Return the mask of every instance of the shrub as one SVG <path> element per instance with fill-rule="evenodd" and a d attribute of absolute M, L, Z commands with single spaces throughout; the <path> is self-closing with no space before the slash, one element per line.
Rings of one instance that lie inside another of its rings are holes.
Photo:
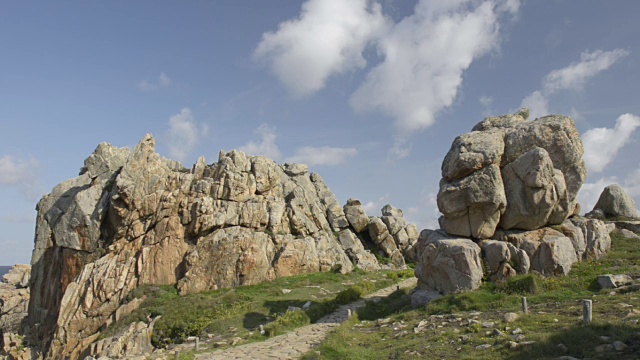
<path fill-rule="evenodd" d="M 280 316 L 277 316 L 275 320 L 268 324 L 264 328 L 266 336 L 272 337 L 277 335 L 287 330 L 295 328 L 309 324 L 311 322 L 309 317 L 304 311 L 298 310 L 293 311 L 289 311 L 284 314 Z"/>
<path fill-rule="evenodd" d="M 517 276 L 496 284 L 496 292 L 500 292 L 508 294 L 536 294 L 539 288 L 538 283 L 536 276 L 532 274 L 521 276 Z"/>
<path fill-rule="evenodd" d="M 375 289 L 375 284 L 370 281 L 364 281 L 357 284 L 353 285 L 346 289 L 340 292 L 336 297 L 336 302 L 341 305 L 347 304 L 358 300 L 362 298 L 362 296 L 370 292 Z"/>

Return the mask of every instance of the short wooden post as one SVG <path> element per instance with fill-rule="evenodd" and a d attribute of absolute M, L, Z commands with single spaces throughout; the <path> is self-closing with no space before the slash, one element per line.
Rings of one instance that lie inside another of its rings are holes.
<path fill-rule="evenodd" d="M 199 337 L 196 337 L 195 342 L 195 351 L 199 351 L 200 350 Z"/>
<path fill-rule="evenodd" d="M 397 289 L 395 290 L 399 291 L 400 290 L 400 286 L 398 285 L 397 284 Z"/>
<path fill-rule="evenodd" d="M 347 309 L 347 318 L 350 318 L 352 314 L 352 313 L 351 309 Z"/>
<path fill-rule="evenodd" d="M 174 360 L 179 360 L 179 351 L 176 350 L 174 354 Z"/>
<path fill-rule="evenodd" d="M 524 314 L 528 314 L 528 310 L 527 299 L 526 297 L 522 297 L 522 310 Z"/>
<path fill-rule="evenodd" d="M 583 317 L 584 323 L 589 324 L 592 320 L 592 300 L 583 299 Z"/>

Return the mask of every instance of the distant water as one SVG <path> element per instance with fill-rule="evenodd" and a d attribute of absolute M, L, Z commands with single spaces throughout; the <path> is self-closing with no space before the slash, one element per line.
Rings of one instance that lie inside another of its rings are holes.
<path fill-rule="evenodd" d="M 13 267 L 11 266 L 0 266 L 0 279 L 1 279 L 3 275 L 7 273 Z"/>

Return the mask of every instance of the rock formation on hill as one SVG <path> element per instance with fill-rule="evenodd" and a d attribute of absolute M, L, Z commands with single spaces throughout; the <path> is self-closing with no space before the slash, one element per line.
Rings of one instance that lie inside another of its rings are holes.
<path fill-rule="evenodd" d="M 473 131 L 456 138 L 442 164 L 442 178 L 438 195 L 438 207 L 444 215 L 441 219 L 441 227 L 449 234 L 480 239 L 487 239 L 493 236 L 498 226 L 505 230 L 512 229 L 534 230 L 546 225 L 560 224 L 576 210 L 576 196 L 586 177 L 586 167 L 582 159 L 583 147 L 578 133 L 571 118 L 564 116 L 549 116 L 527 122 L 528 109 L 515 114 L 488 118 L 473 127 Z"/>
<path fill-rule="evenodd" d="M 582 159 L 583 149 L 580 137 L 571 118 L 563 116 L 548 116 L 527 122 L 528 110 L 524 109 L 515 114 L 488 118 L 473 127 L 473 132 L 456 137 L 442 164 L 442 178 L 438 195 L 438 206 L 444 216 L 440 218 L 441 230 L 423 230 L 416 246 L 417 263 L 415 272 L 419 282 L 419 292 L 434 289 L 442 293 L 448 293 L 476 289 L 484 277 L 497 281 L 533 271 L 545 276 L 566 275 L 576 262 L 588 259 L 600 259 L 611 247 L 610 233 L 614 226 L 597 219 L 588 219 L 576 216 L 579 209 L 575 196 L 586 178 L 586 168 Z"/>
<path fill-rule="evenodd" d="M 404 266 L 404 258 L 413 259 L 418 233 L 415 226 L 407 224 L 399 209 L 386 205 L 381 218 L 368 217 L 357 200 L 350 200 L 343 208 L 318 174 L 309 173 L 306 165 L 296 164 L 279 165 L 264 157 L 246 155 L 240 151 L 221 152 L 217 163 L 209 165 L 201 157 L 190 171 L 177 162 L 163 158 L 155 152 L 155 140 L 149 134 L 132 151 L 103 143 L 86 159 L 79 176 L 59 184 L 39 202 L 35 243 L 32 261 L 31 295 L 26 331 L 34 345 L 41 349 L 47 358 L 77 357 L 99 348 L 107 352 L 108 344 L 92 345 L 104 327 L 135 309 L 138 303 L 127 303 L 127 295 L 138 286 L 149 284 L 176 284 L 181 294 L 257 283 L 283 276 L 330 270 L 349 272 L 356 266 L 370 271 L 381 268 L 374 254 L 387 258 L 397 266 Z"/>

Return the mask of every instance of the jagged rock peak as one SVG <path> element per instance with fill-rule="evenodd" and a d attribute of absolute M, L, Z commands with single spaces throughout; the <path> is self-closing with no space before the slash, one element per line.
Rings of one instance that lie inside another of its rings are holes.
<path fill-rule="evenodd" d="M 32 342 L 51 358 L 76 357 L 89 349 L 103 327 L 113 319 L 135 310 L 136 303 L 127 303 L 127 295 L 139 286 L 147 284 L 175 284 L 181 294 L 220 288 L 254 284 L 283 276 L 335 269 L 348 273 L 356 266 L 368 270 L 380 269 L 380 265 L 371 251 L 379 251 L 398 266 L 404 266 L 404 257 L 414 257 L 413 246 L 417 238 L 415 226 L 406 223 L 400 210 L 389 206 L 381 220 L 379 243 L 374 243 L 369 234 L 370 220 L 359 202 L 351 201 L 343 207 L 321 177 L 302 164 L 277 164 L 267 157 L 247 155 L 240 151 L 220 152 L 218 162 L 208 165 L 203 156 L 189 169 L 155 152 L 155 139 L 149 133 L 131 150 L 103 143 L 86 159 L 78 177 L 62 182 L 39 201 L 34 251 L 32 259 L 31 297 L 27 326 Z"/>

